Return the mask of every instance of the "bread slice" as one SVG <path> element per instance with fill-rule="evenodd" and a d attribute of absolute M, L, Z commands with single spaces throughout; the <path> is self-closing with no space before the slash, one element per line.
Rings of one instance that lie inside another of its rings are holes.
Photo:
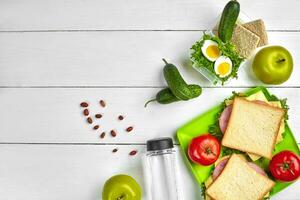
<path fill-rule="evenodd" d="M 243 24 L 242 26 L 258 36 L 259 36 L 260 40 L 258 46 L 263 46 L 268 44 L 268 38 L 267 34 L 263 20 L 259 19 L 254 21 L 253 21 Z"/>
<path fill-rule="evenodd" d="M 275 184 L 274 182 L 267 177 L 258 173 L 248 165 L 246 161 L 241 158 L 236 154 L 232 154 L 228 162 L 222 172 L 216 180 L 207 188 L 206 193 L 211 197 L 216 200 L 258 200 L 263 198 L 271 189 Z"/>
<path fill-rule="evenodd" d="M 241 57 L 248 58 L 256 48 L 258 45 L 260 40 L 259 36 L 258 36 L 247 29 L 240 25 L 236 24 L 234 30 L 233 35 L 231 39 L 231 41 L 236 47 L 237 52 L 238 52 Z"/>
<path fill-rule="evenodd" d="M 246 100 L 242 98 L 236 97 L 234 99 L 232 112 L 229 121 L 227 128 L 222 140 L 222 145 L 231 148 L 240 150 L 244 152 L 252 153 L 266 158 L 271 159 L 273 150 L 275 145 L 277 136 L 279 132 L 281 121 L 285 113 L 284 109 L 274 107 L 267 105 L 260 104 L 256 102 Z"/>

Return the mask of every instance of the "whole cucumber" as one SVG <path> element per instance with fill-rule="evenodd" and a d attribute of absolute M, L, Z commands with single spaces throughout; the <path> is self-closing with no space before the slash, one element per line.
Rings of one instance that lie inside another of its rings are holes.
<path fill-rule="evenodd" d="M 163 60 L 165 63 L 166 64 L 163 70 L 165 79 L 169 87 L 172 92 L 178 99 L 183 100 L 189 100 L 191 97 L 192 99 L 192 94 L 188 87 L 188 85 L 184 80 L 180 74 L 176 66 L 167 62 L 164 58 Z"/>
<path fill-rule="evenodd" d="M 175 96 L 174 95 L 170 89 L 171 88 L 165 88 L 163 89 L 157 93 L 156 98 L 151 100 L 147 102 L 146 101 L 145 108 L 148 104 L 149 103 L 153 101 L 156 101 L 161 104 L 167 104 L 179 101 L 181 100 L 179 99 Z M 202 92 L 202 88 L 200 86 L 196 85 L 188 85 L 188 87 L 190 90 L 192 94 L 192 98 L 195 98 L 199 96 Z"/>
<path fill-rule="evenodd" d="M 226 5 L 222 13 L 221 19 L 219 24 L 218 33 L 219 38 L 224 42 L 227 42 L 231 40 L 236 22 L 240 11 L 240 6 L 239 2 L 235 0 L 230 0 Z"/>

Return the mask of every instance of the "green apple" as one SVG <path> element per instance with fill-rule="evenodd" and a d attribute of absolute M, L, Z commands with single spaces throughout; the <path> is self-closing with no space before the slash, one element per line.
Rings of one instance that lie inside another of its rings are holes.
<path fill-rule="evenodd" d="M 256 54 L 252 64 L 252 68 L 255 75 L 263 82 L 267 84 L 280 84 L 288 80 L 293 70 L 293 60 L 291 55 L 288 50 L 281 46 L 270 46 L 262 49 Z"/>
<path fill-rule="evenodd" d="M 142 195 L 140 186 L 138 184 L 131 176 L 120 174 L 121 175 L 116 175 L 107 180 L 104 186 L 102 194 L 102 200 L 141 200 Z"/>

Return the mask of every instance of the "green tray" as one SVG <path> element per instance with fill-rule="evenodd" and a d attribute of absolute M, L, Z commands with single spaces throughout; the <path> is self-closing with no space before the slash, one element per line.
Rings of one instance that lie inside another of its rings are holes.
<path fill-rule="evenodd" d="M 189 160 L 187 152 L 188 146 L 190 142 L 193 138 L 202 134 L 207 133 L 210 125 L 214 124 L 216 116 L 221 110 L 221 106 L 219 105 L 209 110 L 203 114 L 197 117 L 180 128 L 178 129 L 177 134 L 178 139 L 181 147 L 184 153 L 184 155 L 187 164 L 190 168 L 196 178 L 199 185 L 205 182 L 208 177 L 210 176 L 213 165 L 209 166 L 203 166 L 196 164 Z M 290 150 L 294 152 L 300 156 L 300 153 L 298 145 L 287 123 L 286 124 L 285 128 L 284 139 L 280 143 L 275 146 L 274 154 L 275 154 L 283 150 Z M 262 91 L 269 101 L 271 95 L 265 87 L 258 87 L 247 90 L 249 91 L 243 92 L 248 96 L 257 92 Z M 277 181 L 275 185 L 270 192 L 270 196 L 274 195 L 288 186 L 293 182 L 286 183 Z M 267 171 L 269 160 L 264 158 L 263 158 L 256 162 L 263 168 Z"/>

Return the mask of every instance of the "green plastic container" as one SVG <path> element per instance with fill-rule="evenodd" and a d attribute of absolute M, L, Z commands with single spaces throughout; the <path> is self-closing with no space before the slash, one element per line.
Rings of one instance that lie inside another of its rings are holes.
<path fill-rule="evenodd" d="M 208 177 L 210 176 L 213 165 L 209 166 L 203 166 L 196 164 L 189 160 L 187 152 L 189 144 L 193 138 L 202 134 L 208 133 L 209 126 L 214 124 L 216 119 L 216 115 L 222 110 L 220 105 L 211 109 L 199 116 L 194 119 L 178 129 L 177 134 L 178 139 L 188 166 L 191 170 L 195 177 L 199 185 L 205 182 Z M 274 150 L 273 155 L 281 151 L 286 150 L 290 150 L 299 155 L 300 153 L 298 145 L 294 137 L 292 132 L 286 123 L 285 129 L 284 138 L 280 143 L 276 145 Z M 287 183 L 276 181 L 276 185 L 272 189 L 269 196 L 272 196 L 292 184 L 293 182 Z M 262 91 L 269 101 L 271 95 L 265 87 L 258 87 L 247 90 L 249 91 L 243 92 L 248 96 L 257 92 Z M 269 162 L 269 160 L 265 158 L 261 158 L 260 162 L 256 162 L 264 169 L 267 170 Z"/>

